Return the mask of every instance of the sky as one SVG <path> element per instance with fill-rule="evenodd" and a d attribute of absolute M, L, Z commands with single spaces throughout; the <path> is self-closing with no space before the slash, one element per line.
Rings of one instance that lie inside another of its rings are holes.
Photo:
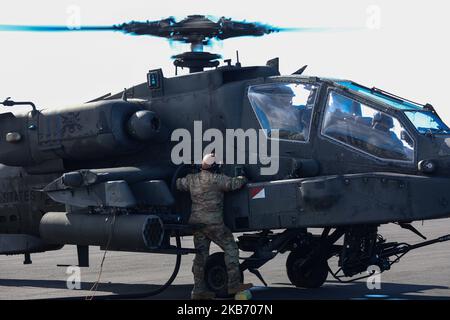
<path fill-rule="evenodd" d="M 450 107 L 448 103 L 447 76 L 450 70 L 449 17 L 450 2 L 439 0 L 418 1 L 394 0 L 296 0 L 258 1 L 174 0 L 168 1 L 130 0 L 124 1 L 108 0 L 66 0 L 50 1 L 2 0 L 0 6 L 0 24 L 61 25 L 79 22 L 83 25 L 109 25 L 136 20 L 154 20 L 173 16 L 181 18 L 191 14 L 201 14 L 230 17 L 238 20 L 257 21 L 283 27 L 328 27 L 333 30 L 325 32 L 300 33 L 290 32 L 274 34 L 259 38 L 249 37 L 229 40 L 208 49 L 227 58 L 235 59 L 235 51 L 239 50 L 241 63 L 246 66 L 263 65 L 271 58 L 279 57 L 281 74 L 291 74 L 305 64 L 309 66 L 305 74 L 350 79 L 368 86 L 375 86 L 419 102 L 433 104 L 444 120 L 450 125 Z M 187 45 L 171 45 L 167 40 L 145 36 L 137 37 L 116 32 L 38 33 L 0 32 L 0 101 L 9 96 L 16 100 L 31 100 L 40 108 L 81 103 L 110 92 L 114 93 L 126 88 L 146 81 L 146 74 L 149 69 L 162 68 L 165 76 L 175 76 L 171 56 L 188 50 Z"/>

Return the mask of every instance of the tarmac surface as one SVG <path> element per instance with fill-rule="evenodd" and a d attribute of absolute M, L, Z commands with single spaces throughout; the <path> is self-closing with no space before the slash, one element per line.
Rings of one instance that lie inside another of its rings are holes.
<path fill-rule="evenodd" d="M 62 250 L 31 255 L 34 262 L 30 265 L 23 265 L 23 256 L 0 256 L 0 299 L 39 299 L 81 297 L 131 293 L 150 291 L 158 287 L 168 279 L 173 269 L 176 256 L 119 252 L 111 252 L 107 253 L 97 291 L 90 291 L 98 278 L 103 252 L 96 247 L 90 248 L 90 268 L 81 268 L 81 289 L 68 290 L 67 285 L 67 267 L 58 267 L 57 264 L 77 265 L 76 246 L 65 246 Z M 450 241 L 418 249 L 409 253 L 398 263 L 394 264 L 391 270 L 381 274 L 381 289 L 369 290 L 365 279 L 350 283 L 341 283 L 329 276 L 327 281 L 320 289 L 308 289 L 296 288 L 289 283 L 285 269 L 286 254 L 280 255 L 259 269 L 269 286 L 265 288 L 254 275 L 246 271 L 244 275 L 246 282 L 252 282 L 255 286 L 252 290 L 253 298 L 262 300 L 283 299 L 396 299 L 450 299 Z M 164 292 L 149 299 L 189 299 L 192 283 L 191 267 L 193 255 L 183 256 L 180 271 L 174 283 Z M 450 219 L 420 222 L 413 224 L 429 239 L 436 238 L 450 233 Z M 423 241 L 418 236 L 393 224 L 381 226 L 380 233 L 390 241 L 417 243 Z M 184 237 L 183 246 L 192 247 L 192 237 Z M 330 266 L 336 269 L 336 259 L 331 261 Z M 321 231 L 315 228 L 314 233 Z"/>

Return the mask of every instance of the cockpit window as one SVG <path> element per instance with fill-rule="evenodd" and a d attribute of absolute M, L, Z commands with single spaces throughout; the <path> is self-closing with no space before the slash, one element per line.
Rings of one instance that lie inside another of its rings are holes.
<path fill-rule="evenodd" d="M 429 133 L 436 134 L 450 134 L 450 130 L 442 120 L 436 115 L 430 111 L 404 111 L 406 115 L 420 133 L 423 134 Z"/>
<path fill-rule="evenodd" d="M 394 117 L 339 94 L 333 91 L 329 94 L 322 127 L 322 134 L 333 139 L 379 158 L 392 160 L 407 161 L 413 161 L 414 155 L 414 141 L 398 120 Z"/>
<path fill-rule="evenodd" d="M 290 83 L 271 83 L 269 84 L 257 85 L 249 87 L 248 96 L 249 100 L 262 128 L 267 130 L 269 138 L 273 130 L 279 130 L 279 139 L 298 141 L 308 141 L 313 108 L 317 95 L 318 87 L 312 84 Z"/>

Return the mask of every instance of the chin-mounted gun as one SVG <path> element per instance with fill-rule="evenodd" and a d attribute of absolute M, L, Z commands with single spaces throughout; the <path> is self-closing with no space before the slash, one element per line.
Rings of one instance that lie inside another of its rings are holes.
<path fill-rule="evenodd" d="M 406 254 L 411 251 L 423 247 L 442 242 L 450 241 L 450 234 L 433 239 L 414 244 L 395 242 L 387 242 L 382 236 L 378 234 L 376 226 L 369 226 L 362 228 L 349 228 L 345 234 L 344 244 L 340 253 L 339 268 L 336 272 L 332 272 L 332 275 L 338 280 L 342 282 L 349 282 L 368 277 L 366 276 L 359 277 L 348 280 L 340 280 L 345 277 L 352 277 L 358 274 L 368 271 L 370 266 L 377 266 L 380 272 L 388 270 Z M 410 230 L 422 238 L 425 237 L 411 225 L 407 224 L 398 224 L 403 228 Z"/>

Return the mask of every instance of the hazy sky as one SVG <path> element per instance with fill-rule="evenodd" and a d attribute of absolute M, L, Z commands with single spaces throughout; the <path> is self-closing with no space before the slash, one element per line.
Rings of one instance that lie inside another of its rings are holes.
<path fill-rule="evenodd" d="M 306 1 L 299 0 L 255 1 L 172 0 L 168 1 L 131 0 L 123 1 L 61 0 L 19 1 L 2 0 L 0 6 L 0 24 L 66 24 L 72 13 L 73 5 L 80 9 L 81 25 L 109 25 L 135 20 L 152 20 L 172 16 L 181 17 L 191 14 L 206 14 L 258 21 L 281 26 L 304 27 L 353 27 L 356 31 L 316 33 L 281 33 L 259 38 L 232 39 L 211 49 L 234 61 L 235 50 L 239 49 L 242 65 L 259 65 L 274 57 L 280 57 L 282 74 L 290 74 L 306 63 L 309 67 L 306 74 L 351 79 L 369 86 L 376 86 L 415 100 L 432 103 L 450 125 L 450 109 L 448 105 L 447 75 L 450 69 L 449 33 L 450 27 L 450 2 L 439 0 L 418 1 L 390 0 L 336 0 Z M 175 74 L 170 56 L 189 49 L 182 45 L 172 48 L 166 40 L 150 37 L 135 37 L 113 32 L 83 33 L 24 33 L 0 32 L 0 99 L 10 96 L 17 100 L 32 100 L 40 107 L 78 103 L 143 82 L 149 69 L 162 67 L 166 76 Z"/>

